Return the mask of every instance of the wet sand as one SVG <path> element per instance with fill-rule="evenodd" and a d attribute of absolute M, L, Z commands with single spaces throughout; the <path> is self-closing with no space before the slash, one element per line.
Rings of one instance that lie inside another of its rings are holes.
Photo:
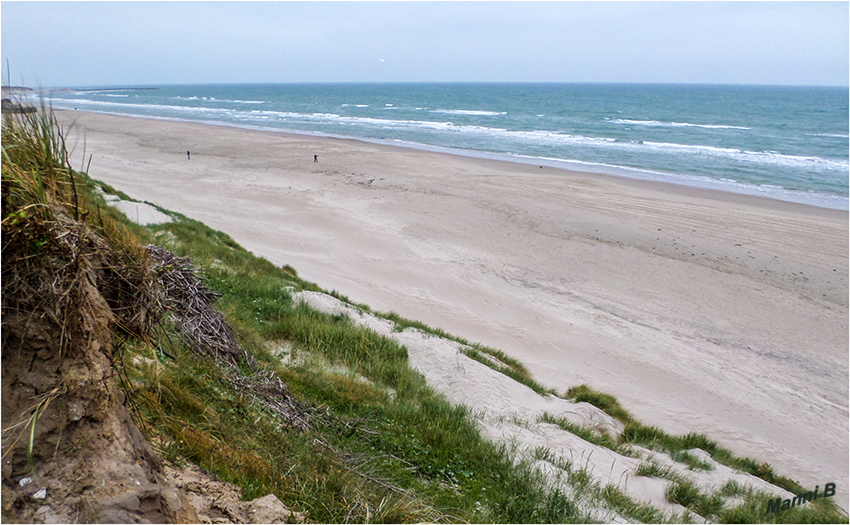
<path fill-rule="evenodd" d="M 279 265 L 290 264 L 305 278 L 382 311 L 391 311 L 502 350 L 523 362 L 539 382 L 561 391 L 581 382 L 616 396 L 638 419 L 672 433 L 702 432 L 739 454 L 762 460 L 809 488 L 829 482 L 837 483 L 836 503 L 848 508 L 848 213 L 728 193 L 337 139 L 238 129 L 212 125 L 136 119 L 67 111 L 56 113 L 73 127 L 69 133 L 75 167 L 93 154 L 90 175 L 136 198 L 179 212 L 225 232 L 251 251 Z"/>

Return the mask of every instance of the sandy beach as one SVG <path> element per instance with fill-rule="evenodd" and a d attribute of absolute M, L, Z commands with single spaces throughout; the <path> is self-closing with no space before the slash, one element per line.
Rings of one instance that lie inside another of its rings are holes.
<path fill-rule="evenodd" d="M 702 432 L 740 455 L 761 459 L 808 488 L 830 482 L 837 484 L 836 504 L 848 506 L 848 212 L 692 188 L 444 154 L 372 143 L 169 121 L 145 120 L 60 110 L 56 114 L 67 126 L 73 166 L 80 167 L 92 155 L 90 175 L 134 197 L 186 215 L 227 233 L 247 249 L 279 265 L 291 264 L 300 276 L 380 311 L 391 311 L 499 349 L 525 363 L 538 382 L 561 391 L 582 383 L 612 394 L 638 419 L 672 433 Z"/>

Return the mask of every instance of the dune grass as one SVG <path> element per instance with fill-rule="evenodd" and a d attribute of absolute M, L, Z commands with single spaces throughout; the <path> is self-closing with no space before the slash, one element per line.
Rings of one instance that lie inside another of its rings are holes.
<path fill-rule="evenodd" d="M 543 396 L 556 395 L 556 392 L 552 389 L 547 388 L 535 381 L 524 365 L 509 356 L 503 352 L 477 344 L 473 344 L 465 346 L 461 351 L 469 357 L 509 377 L 515 381 L 528 387 Z"/>
<path fill-rule="evenodd" d="M 569 400 L 589 402 L 627 425 L 618 439 L 619 443 L 639 445 L 670 454 L 673 459 L 686 464 L 693 470 L 710 470 L 710 465 L 687 453 L 689 449 L 697 448 L 707 452 L 716 462 L 753 475 L 796 494 L 805 492 L 802 486 L 789 478 L 777 474 L 769 464 L 746 458 L 739 457 L 703 434 L 692 433 L 682 436 L 673 436 L 656 427 L 645 425 L 633 418 L 629 412 L 622 408 L 614 396 L 596 391 L 587 385 L 580 385 L 571 388 L 563 395 Z"/>
<path fill-rule="evenodd" d="M 626 426 L 619 438 L 620 442 L 640 445 L 653 450 L 663 451 L 697 469 L 701 468 L 706 469 L 708 466 L 684 453 L 689 449 L 698 448 L 706 452 L 718 463 L 749 473 L 768 482 L 783 488 L 793 493 L 801 493 L 805 492 L 802 486 L 789 478 L 776 474 L 771 466 L 766 463 L 760 463 L 750 458 L 742 458 L 735 455 L 729 450 L 722 447 L 712 440 L 702 434 L 692 433 L 682 436 L 672 436 L 657 428 L 636 422 L 632 422 Z"/>
<path fill-rule="evenodd" d="M 633 422 L 634 420 L 630 413 L 620 406 L 616 398 L 612 395 L 599 392 L 584 384 L 571 387 L 567 390 L 563 397 L 577 402 L 586 402 L 599 408 L 611 416 L 626 424 Z"/>
<path fill-rule="evenodd" d="M 670 467 L 659 465 L 655 460 L 646 460 L 641 462 L 635 470 L 635 474 L 639 476 L 664 478 L 673 481 L 684 481 L 684 479 Z"/>
<path fill-rule="evenodd" d="M 555 417 L 545 411 L 539 419 L 540 422 L 555 424 L 560 428 L 596 445 L 604 447 L 614 451 L 618 451 L 617 439 L 605 433 L 596 432 L 590 429 L 575 423 L 566 418 L 562 418 Z"/>

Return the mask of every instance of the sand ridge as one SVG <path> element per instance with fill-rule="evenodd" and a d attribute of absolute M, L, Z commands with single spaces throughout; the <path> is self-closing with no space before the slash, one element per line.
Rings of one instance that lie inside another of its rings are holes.
<path fill-rule="evenodd" d="M 848 457 L 848 213 L 723 193 L 343 140 L 185 123 L 124 118 L 76 112 L 58 112 L 78 141 L 72 161 L 80 165 L 83 147 L 94 156 L 90 174 L 134 197 L 184 214 L 230 234 L 240 244 L 275 263 L 295 267 L 301 276 L 379 310 L 391 311 L 502 350 L 523 362 L 541 384 L 561 390 L 583 382 L 614 395 L 639 419 L 673 433 L 702 432 L 737 453 L 761 459 L 805 486 L 836 482 L 838 503 L 847 509 Z"/>

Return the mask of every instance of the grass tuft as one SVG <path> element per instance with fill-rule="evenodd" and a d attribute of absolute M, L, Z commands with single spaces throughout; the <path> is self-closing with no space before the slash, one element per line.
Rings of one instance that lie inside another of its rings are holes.
<path fill-rule="evenodd" d="M 569 388 L 563 397 L 579 402 L 586 402 L 595 406 L 616 419 L 626 424 L 633 422 L 634 420 L 630 413 L 621 407 L 619 403 L 614 396 L 596 391 L 585 384 Z"/>
<path fill-rule="evenodd" d="M 723 501 L 719 494 L 705 495 L 700 492 L 694 485 L 686 481 L 679 481 L 671 484 L 666 491 L 666 496 L 667 500 L 673 503 L 677 503 L 685 507 L 689 510 L 707 519 L 718 514 L 721 510 L 723 506 Z"/>
<path fill-rule="evenodd" d="M 563 430 L 571 433 L 593 444 L 617 451 L 618 446 L 617 441 L 606 433 L 599 433 L 575 423 L 565 418 L 558 418 L 551 415 L 547 412 L 543 412 L 545 413 L 539 418 L 539 422 L 554 424 Z"/>

